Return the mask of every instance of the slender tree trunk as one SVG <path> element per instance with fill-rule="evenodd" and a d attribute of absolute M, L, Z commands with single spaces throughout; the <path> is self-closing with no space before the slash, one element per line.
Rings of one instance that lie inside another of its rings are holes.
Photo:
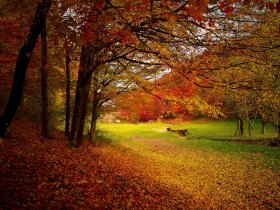
<path fill-rule="evenodd" d="M 82 143 L 83 139 L 84 124 L 85 122 L 87 107 L 88 97 L 91 79 L 92 74 L 93 70 L 91 68 L 90 70 L 91 56 L 91 48 L 86 46 L 83 46 L 81 52 L 80 67 L 78 75 L 77 87 L 76 92 L 75 104 L 73 112 L 72 124 L 71 129 L 69 141 L 70 141 L 71 145 L 75 146 L 79 146 Z"/>
<path fill-rule="evenodd" d="M 0 118 L 0 136 L 3 137 L 7 128 L 11 123 L 16 113 L 22 98 L 24 83 L 26 73 L 30 62 L 31 56 L 36 44 L 36 42 L 41 31 L 43 23 L 46 19 L 49 9 L 51 5 L 51 0 L 42 0 L 42 2 L 38 3 L 34 19 L 30 28 L 28 36 L 24 44 L 21 48 L 17 60 L 13 80 L 12 89 L 9 97 L 8 102 L 2 115 Z"/>
<path fill-rule="evenodd" d="M 41 86 L 42 104 L 42 120 L 41 124 L 42 128 L 41 127 L 42 136 L 48 138 L 49 136 L 49 121 L 48 102 L 48 81 L 47 83 L 48 77 L 48 60 L 47 55 L 48 57 L 47 46 L 47 35 L 46 26 L 46 22 L 44 19 L 41 32 L 41 55 L 42 59 L 41 64 Z"/>
<path fill-rule="evenodd" d="M 242 119 L 240 118 L 239 117 L 237 124 L 236 135 L 239 136 L 243 136 L 244 132 L 244 124 Z"/>
<path fill-rule="evenodd" d="M 252 125 L 250 121 L 248 121 L 248 131 L 250 137 L 252 133 Z"/>
<path fill-rule="evenodd" d="M 240 118 L 239 117 L 237 124 L 236 135 L 239 136 L 243 136 L 244 132 L 244 123 L 242 119 Z"/>
<path fill-rule="evenodd" d="M 240 136 L 240 121 L 238 118 L 237 125 L 235 135 L 236 136 Z"/>
<path fill-rule="evenodd" d="M 24 29 L 24 21 L 23 12 L 24 14 L 23 2 L 21 1 L 18 2 L 19 12 L 20 10 L 19 19 L 19 25 L 18 38 L 19 44 L 18 48 L 20 49 L 24 41 L 24 35 L 23 37 Z M 22 97 L 21 101 L 19 105 L 18 111 L 15 117 L 15 119 L 20 118 L 22 116 L 24 116 L 25 109 L 24 104 L 25 92 L 26 80 L 24 83 Z"/>
<path fill-rule="evenodd" d="M 265 128 L 266 122 L 262 117 L 262 134 L 265 134 Z"/>
<path fill-rule="evenodd" d="M 244 134 L 244 123 L 242 119 L 238 119 L 240 120 L 240 136 L 243 136 Z"/>
<path fill-rule="evenodd" d="M 80 72 L 78 75 L 77 87 L 76 92 L 75 104 L 73 112 L 72 122 L 70 135 L 69 139 L 70 143 L 74 146 L 78 146 L 77 145 L 76 139 L 78 138 L 79 126 L 81 115 L 82 104 L 83 100 L 83 95 L 82 80 L 82 76 Z"/>
<path fill-rule="evenodd" d="M 90 90 L 91 82 L 91 77 L 90 77 L 86 79 L 84 89 L 84 94 L 82 108 L 82 112 L 79 127 L 78 137 L 77 142 L 78 145 L 81 145 L 83 141 L 84 134 L 84 130 L 86 118 L 87 114 L 88 100 Z"/>
<path fill-rule="evenodd" d="M 96 100 L 97 94 L 95 90 L 94 89 L 93 97 L 93 101 L 92 116 L 91 122 L 90 139 L 93 144 L 94 143 L 96 142 L 96 128 L 98 116 L 99 109 L 98 104 Z"/>
<path fill-rule="evenodd" d="M 70 105 L 71 101 L 70 96 L 70 88 L 71 88 L 70 84 L 71 80 L 70 67 L 70 53 L 68 48 L 66 51 L 66 111 L 65 128 L 65 136 L 68 137 L 69 137 L 70 131 L 70 112 L 71 114 Z"/>

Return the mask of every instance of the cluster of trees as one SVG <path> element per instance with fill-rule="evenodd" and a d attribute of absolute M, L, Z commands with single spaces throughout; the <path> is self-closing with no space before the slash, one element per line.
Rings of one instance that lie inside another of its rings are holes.
<path fill-rule="evenodd" d="M 0 119 L 0 136 L 3 136 L 13 119 L 20 104 L 26 109 L 27 102 L 38 101 L 38 95 L 41 95 L 42 136 L 48 137 L 48 132 L 51 113 L 56 109 L 64 110 L 65 126 L 65 135 L 73 146 L 79 146 L 83 140 L 86 117 L 91 115 L 91 140 L 95 140 L 96 121 L 102 109 L 112 108 L 121 102 L 124 108 L 127 98 L 131 103 L 143 97 L 149 100 L 137 87 L 157 97 L 151 99 L 156 106 L 153 111 L 146 111 L 150 108 L 139 103 L 138 109 L 142 109 L 142 119 L 154 118 L 171 110 L 178 113 L 193 114 L 202 113 L 217 117 L 222 114 L 219 109 L 225 101 L 232 106 L 237 116 L 244 120 L 244 114 L 238 114 L 238 106 L 244 108 L 242 96 L 248 100 L 252 95 L 246 91 L 253 91 L 257 96 L 250 106 L 254 103 L 258 103 L 258 112 L 265 120 L 279 124 L 279 101 L 275 95 L 279 93 L 279 26 L 280 2 L 248 0 L 216 0 L 212 1 L 174 0 L 142 0 L 136 1 L 120 0 L 68 0 L 62 1 L 40 0 L 36 1 L 26 0 L 1 1 L 0 59 L 3 61 L 0 67 L 0 74 L 6 79 L 1 81 L 0 90 L 6 88 L 13 78 L 12 87 L 6 106 L 3 105 L 3 113 Z M 34 80 L 41 80 L 32 89 L 28 91 L 29 84 Z M 278 117 L 272 117 L 268 109 L 278 113 Z M 12 76 L 14 60 L 17 60 L 13 77 Z M 204 90 L 212 91 L 212 98 Z M 40 82 L 41 94 L 37 93 Z M 17 54 L 17 46 L 22 46 Z M 240 90 L 247 92 L 242 95 Z M 269 71 L 271 76 L 265 73 Z M 26 71 L 28 76 L 26 81 Z"/>

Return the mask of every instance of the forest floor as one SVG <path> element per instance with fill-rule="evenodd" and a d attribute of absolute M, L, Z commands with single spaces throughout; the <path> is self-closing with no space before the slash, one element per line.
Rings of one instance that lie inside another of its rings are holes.
<path fill-rule="evenodd" d="M 274 168 L 266 167 L 257 158 L 248 158 L 226 155 L 216 151 L 182 147 L 171 143 L 163 139 L 136 135 L 130 136 L 128 141 L 123 144 L 112 144 L 97 146 L 93 146 L 86 142 L 81 148 L 70 148 L 64 138 L 58 133 L 53 133 L 53 140 L 48 140 L 40 137 L 38 126 L 27 121 L 16 121 L 11 125 L 9 138 L 1 141 L 0 156 L 1 166 L 0 170 L 1 174 L 0 186 L 1 190 L 0 199 L 0 208 L 5 209 L 151 209 L 280 209 L 280 172 Z"/>

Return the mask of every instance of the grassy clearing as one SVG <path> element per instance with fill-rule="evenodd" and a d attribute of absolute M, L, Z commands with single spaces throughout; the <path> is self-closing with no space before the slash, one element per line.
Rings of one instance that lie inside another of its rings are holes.
<path fill-rule="evenodd" d="M 99 125 L 100 129 L 106 130 L 115 143 L 122 148 L 126 148 L 120 157 L 124 158 L 123 162 L 129 163 L 130 170 L 137 171 L 141 171 L 142 176 L 166 186 L 176 189 L 186 195 L 189 195 L 199 201 L 205 201 L 209 207 L 218 208 L 224 208 L 226 205 L 228 209 L 245 208 L 251 209 L 262 208 L 280 208 L 280 149 L 257 145 L 249 145 L 230 143 L 226 141 L 214 141 L 224 139 L 234 139 L 235 122 L 231 121 L 209 121 L 207 122 L 193 122 L 177 125 L 173 125 L 160 123 L 146 124 L 103 124 Z M 176 129 L 188 129 L 190 134 L 186 137 L 180 137 L 174 133 L 166 132 L 167 126 Z M 254 138 L 263 138 L 274 137 L 273 127 L 270 127 L 265 137 L 260 134 L 255 134 Z"/>
<path fill-rule="evenodd" d="M 134 138 L 139 138 L 160 139 L 163 141 L 168 142 L 182 148 L 200 150 L 214 152 L 220 152 L 228 155 L 232 155 L 253 158 L 257 157 L 258 159 L 263 160 L 268 167 L 279 168 L 280 162 L 280 149 L 276 148 L 257 145 L 245 145 L 234 143 L 230 143 L 231 140 L 240 139 L 240 137 L 236 137 L 234 134 L 236 126 L 236 121 L 225 120 L 221 121 L 209 121 L 205 122 L 199 121 L 189 122 L 182 124 L 176 124 L 178 125 L 160 123 L 144 124 L 99 124 L 100 129 L 107 131 L 107 135 L 112 139 L 114 143 L 124 145 L 133 144 L 134 146 L 140 142 L 130 140 Z M 260 122 L 255 122 L 253 134 L 250 138 L 247 133 L 241 138 L 245 141 L 249 139 L 257 141 L 262 139 L 275 138 L 277 135 L 271 125 L 267 125 L 265 135 L 261 134 L 261 126 Z M 169 127 L 176 129 L 188 129 L 188 135 L 185 137 L 178 137 L 178 135 L 165 131 Z M 217 140 L 227 140 L 225 141 L 215 141 Z"/>
<path fill-rule="evenodd" d="M 234 134 L 236 126 L 236 121 L 228 120 L 223 120 L 219 121 L 209 121 L 205 122 L 201 121 L 194 121 L 176 125 L 160 123 L 136 124 L 99 124 L 100 129 L 107 131 L 107 135 L 115 143 L 123 145 L 135 145 L 139 144 L 139 141 L 129 141 L 134 138 L 139 138 L 160 139 L 163 141 L 168 142 L 182 148 L 200 150 L 212 152 L 220 152 L 226 155 L 232 155 L 247 158 L 255 158 L 263 162 L 264 166 L 280 170 L 280 149 L 276 148 L 257 145 L 247 145 L 232 143 L 230 141 L 241 137 L 236 137 Z M 245 141 L 249 139 L 257 141 L 263 139 L 274 138 L 278 135 L 274 132 L 274 127 L 270 125 L 267 126 L 265 135 L 261 134 L 261 123 L 257 121 L 254 125 L 253 135 L 249 138 L 247 131 L 242 139 Z M 188 135 L 185 137 L 179 137 L 175 134 L 165 131 L 169 127 L 176 129 L 188 129 Z M 214 140 L 229 140 L 227 141 L 212 141 Z"/>

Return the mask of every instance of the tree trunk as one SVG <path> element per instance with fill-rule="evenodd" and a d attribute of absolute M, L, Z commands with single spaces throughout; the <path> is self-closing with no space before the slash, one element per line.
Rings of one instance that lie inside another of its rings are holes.
<path fill-rule="evenodd" d="M 274 125 L 275 129 L 275 132 L 277 133 L 277 137 L 280 141 L 280 123 L 278 122 L 277 121 Z"/>
<path fill-rule="evenodd" d="M 266 121 L 265 123 L 264 119 L 262 119 L 262 134 L 265 134 L 265 129 Z"/>
<path fill-rule="evenodd" d="M 243 136 L 244 132 L 244 124 L 242 119 L 240 118 L 239 117 L 237 124 L 236 135 L 239 136 Z"/>
<path fill-rule="evenodd" d="M 3 137 L 8 127 L 11 123 L 16 113 L 22 98 L 24 82 L 26 73 L 30 62 L 31 56 L 36 44 L 36 42 L 41 31 L 43 23 L 46 19 L 49 9 L 51 5 L 51 0 L 44 0 L 38 4 L 34 18 L 30 28 L 28 36 L 18 55 L 13 80 L 12 89 L 9 97 L 8 102 L 2 115 L 0 118 L 0 136 Z"/>
<path fill-rule="evenodd" d="M 23 2 L 21 1 L 18 2 L 19 14 L 19 28 L 18 35 L 17 35 L 19 43 L 18 47 L 20 50 L 20 48 L 24 42 L 24 35 L 23 37 L 24 29 L 24 15 L 23 17 L 24 9 Z M 20 102 L 17 114 L 15 115 L 15 119 L 17 119 L 21 117 L 24 117 L 25 107 L 24 108 L 25 102 L 24 103 L 25 94 L 25 90 L 26 82 L 25 80 L 23 87 L 22 98 Z"/>
<path fill-rule="evenodd" d="M 69 137 L 70 123 L 70 112 L 71 114 L 70 105 L 71 101 L 70 96 L 70 88 L 71 88 L 70 84 L 71 80 L 70 69 L 70 53 L 68 48 L 66 51 L 66 111 L 65 128 L 65 136 L 68 137 Z"/>
<path fill-rule="evenodd" d="M 237 125 L 235 135 L 236 136 L 240 136 L 240 121 L 238 118 Z"/>
<path fill-rule="evenodd" d="M 250 137 L 252 133 L 252 125 L 250 121 L 248 121 L 248 131 Z"/>
<path fill-rule="evenodd" d="M 87 114 L 88 100 L 90 90 L 91 82 L 91 75 L 90 78 L 86 78 L 84 89 L 84 94 L 82 108 L 82 112 L 80 121 L 79 125 L 79 129 L 77 143 L 79 145 L 81 145 L 83 141 L 84 133 L 85 122 Z"/>
<path fill-rule="evenodd" d="M 41 64 L 41 84 L 42 104 L 42 123 L 41 127 L 42 126 L 41 130 L 42 134 L 43 137 L 48 138 L 49 136 L 49 129 L 48 131 L 49 123 L 48 103 L 48 81 L 47 83 L 48 75 L 48 60 L 47 55 L 48 57 L 47 46 L 47 36 L 46 25 L 46 21 L 43 21 L 43 23 L 41 33 L 41 55 L 42 59 Z"/>
<path fill-rule="evenodd" d="M 92 117 L 91 122 L 90 139 L 93 144 L 94 143 L 96 142 L 96 128 L 98 116 L 98 113 L 99 109 L 98 104 L 96 100 L 97 93 L 95 92 L 97 91 L 94 91 L 93 96 L 93 100 Z"/>
<path fill-rule="evenodd" d="M 243 136 L 244 134 L 244 123 L 242 119 L 238 119 L 240 120 L 240 136 Z"/>
<path fill-rule="evenodd" d="M 91 48 L 86 46 L 83 46 L 81 52 L 80 67 L 78 75 L 77 87 L 76 92 L 75 104 L 73 112 L 72 124 L 71 129 L 69 141 L 70 141 L 71 145 L 75 146 L 79 146 L 82 142 L 83 140 L 83 136 L 84 126 L 87 108 L 88 97 L 90 86 L 92 73 L 93 71 L 94 70 L 90 69 L 91 55 Z"/>

